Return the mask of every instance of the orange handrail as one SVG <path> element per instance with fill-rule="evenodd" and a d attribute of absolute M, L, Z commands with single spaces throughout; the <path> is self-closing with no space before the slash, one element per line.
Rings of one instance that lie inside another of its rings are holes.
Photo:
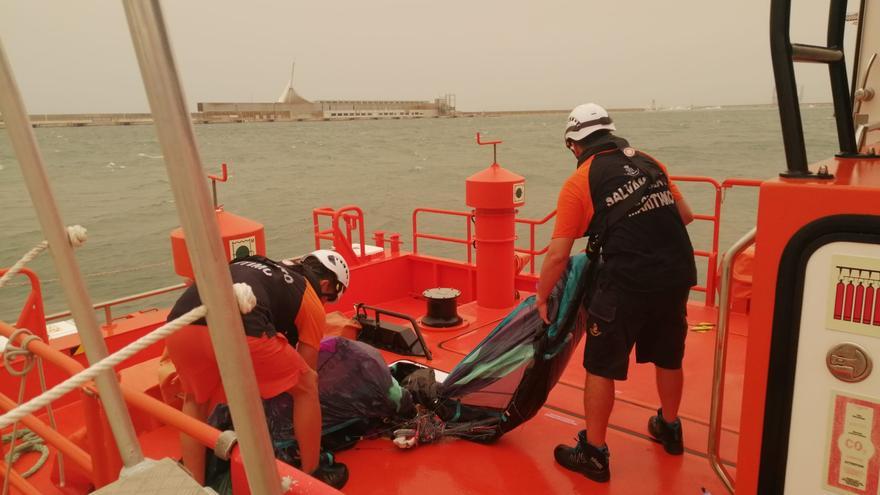
<path fill-rule="evenodd" d="M 64 455 L 85 471 L 90 475 L 93 473 L 93 465 L 92 460 L 88 453 L 79 447 L 70 440 L 33 415 L 29 415 L 24 418 L 21 421 L 25 426 L 44 439 L 46 443 L 52 445 Z M 5 412 L 17 407 L 17 403 L 0 392 L 0 408 Z"/>
<path fill-rule="evenodd" d="M 364 213 L 360 207 L 353 205 L 347 205 L 335 210 L 329 207 L 322 207 L 313 209 L 313 222 L 315 249 L 321 249 L 321 240 L 331 241 L 335 250 L 341 254 L 351 264 L 357 265 L 366 254 L 365 245 L 365 228 Z M 352 234 L 353 230 L 357 230 L 360 249 L 360 255 L 355 254 L 353 247 Z M 329 217 L 332 221 L 329 229 L 321 230 L 320 223 L 320 217 Z M 340 227 L 340 220 L 345 221 L 345 234 Z"/>
<path fill-rule="evenodd" d="M 141 392 L 128 387 L 123 384 L 122 389 L 123 395 L 127 403 L 133 407 L 148 414 L 152 417 L 169 426 L 190 436 L 206 447 L 213 449 L 221 432 L 210 426 L 189 416 L 161 401 Z"/>
<path fill-rule="evenodd" d="M 730 178 L 722 181 L 721 187 L 725 189 L 734 187 L 735 186 L 760 187 L 765 181 L 760 179 L 734 178 Z"/>
<path fill-rule="evenodd" d="M 46 443 L 57 449 L 85 471 L 90 480 L 100 487 L 116 478 L 112 473 L 108 473 L 106 469 L 111 462 L 96 462 L 91 455 L 33 415 L 28 415 L 20 421 L 45 439 Z M 41 340 L 33 339 L 28 344 L 27 349 L 47 363 L 57 367 L 71 376 L 83 370 L 83 366 L 75 360 L 53 349 L 47 344 Z M 86 407 L 84 411 L 86 425 L 101 425 L 98 409 Z M 0 393 L 0 407 L 7 412 L 18 405 L 13 401 Z M 0 335 L 9 339 L 16 330 L 5 322 L 0 321 Z M 25 335 L 19 334 L 17 341 L 11 341 L 10 344 L 19 345 Z M 90 393 L 96 393 L 94 389 L 90 389 Z"/>
<path fill-rule="evenodd" d="M 694 220 L 707 221 L 712 222 L 712 234 L 711 247 L 709 251 L 701 250 L 694 250 L 694 255 L 708 258 L 705 284 L 692 287 L 691 290 L 705 293 L 704 305 L 709 306 L 715 306 L 715 292 L 719 237 L 720 239 L 720 225 L 722 194 L 721 183 L 711 177 L 693 176 L 670 176 L 671 180 L 679 182 L 705 183 L 713 187 L 715 194 L 714 206 L 712 214 L 693 214 Z"/>
<path fill-rule="evenodd" d="M 129 406 L 145 412 L 165 424 L 192 437 L 207 448 L 213 449 L 221 432 L 214 428 L 185 414 L 179 410 L 157 399 L 122 384 L 121 389 L 125 400 Z M 111 480 L 98 480 L 103 461 L 95 459 L 70 441 L 43 423 L 36 417 L 29 415 L 21 421 L 45 438 L 46 443 L 61 451 L 89 473 L 99 487 Z M 74 359 L 52 348 L 41 340 L 33 340 L 28 343 L 27 349 L 45 361 L 54 365 L 71 375 L 81 372 L 84 368 Z M 300 482 L 311 487 L 316 481 L 301 471 L 292 468 L 284 474 L 294 479 L 294 485 Z M 13 475 L 9 480 L 24 493 L 37 493 L 27 480 L 21 479 L 26 488 L 19 488 Z M 0 335 L 10 338 L 15 329 L 0 320 Z M 16 407 L 14 403 L 0 394 L 0 408 L 9 409 Z M 320 493 L 337 493 L 330 487 L 319 483 Z M 87 428 L 95 428 L 99 421 L 86 421 Z"/>
<path fill-rule="evenodd" d="M 713 209 L 710 214 L 694 214 L 694 220 L 712 222 L 712 234 L 711 247 L 707 250 L 695 250 L 693 255 L 707 258 L 706 284 L 693 287 L 693 290 L 706 293 L 705 304 L 712 307 L 715 303 L 715 292 L 720 231 L 721 209 L 724 191 L 736 186 L 758 187 L 764 182 L 758 179 L 738 178 L 727 179 L 721 182 L 709 177 L 697 176 L 671 176 L 672 181 L 704 183 L 712 187 L 715 193 Z M 467 212 L 427 208 L 418 208 L 413 211 L 412 221 L 413 227 L 413 253 L 418 254 L 418 239 L 428 239 L 467 245 L 467 262 L 472 263 L 472 245 L 471 224 L 472 212 Z M 459 238 L 419 232 L 417 218 L 419 213 L 430 213 L 441 215 L 467 217 L 467 238 Z M 540 249 L 536 249 L 536 227 L 548 223 L 556 214 L 555 210 L 540 219 L 515 218 L 515 223 L 529 225 L 529 248 L 516 247 L 515 252 L 530 255 L 529 274 L 535 274 L 535 258 L 548 252 L 549 244 Z"/>
<path fill-rule="evenodd" d="M 417 208 L 412 212 L 413 250 L 413 254 L 418 254 L 418 238 L 462 244 L 467 245 L 467 262 L 472 264 L 473 254 L 473 247 L 472 224 L 474 216 L 473 212 L 466 212 L 450 210 L 427 208 Z M 441 215 L 456 216 L 466 218 L 466 239 L 443 236 L 432 234 L 423 234 L 418 231 L 418 213 L 431 213 Z"/>
<path fill-rule="evenodd" d="M 42 339 L 47 340 L 48 336 L 46 326 L 46 321 L 41 292 L 41 286 L 37 275 L 32 271 L 26 268 L 21 268 L 18 274 L 27 277 L 31 285 L 31 289 L 26 299 L 16 324 L 17 328 L 27 328 L 33 333 Z M 9 269 L 0 269 L 0 276 L 4 275 Z"/>
<path fill-rule="evenodd" d="M 549 244 L 540 250 L 536 250 L 535 245 L 535 231 L 536 227 L 548 223 L 556 214 L 556 210 L 554 210 L 541 219 L 516 218 L 514 223 L 520 223 L 529 225 L 530 232 L 529 239 L 529 249 L 515 248 L 515 252 L 530 254 L 529 269 L 530 267 L 529 274 L 535 274 L 535 260 L 536 256 L 545 254 L 549 248 Z"/>
<path fill-rule="evenodd" d="M 417 208 L 413 210 L 412 219 L 413 243 L 413 253 L 418 255 L 418 239 L 426 239 L 467 245 L 467 263 L 473 263 L 473 253 L 472 220 L 474 216 L 473 212 L 467 212 L 451 210 L 428 208 Z M 419 232 L 418 225 L 418 213 L 429 213 L 441 215 L 464 217 L 468 219 L 466 223 L 466 238 L 459 238 Z M 556 215 L 555 210 L 541 219 L 516 218 L 515 223 L 525 224 L 530 226 L 529 249 L 517 247 L 513 251 L 530 255 L 530 273 L 535 274 L 535 257 L 544 254 L 548 250 L 549 245 L 539 250 L 535 249 L 535 230 L 537 226 L 544 225 Z"/>
<path fill-rule="evenodd" d="M 10 470 L 10 485 L 19 491 L 23 495 L 42 495 L 42 492 L 36 489 L 33 485 L 14 470 Z M 3 481 L 3 474 L 6 473 L 7 466 L 3 460 L 0 460 L 0 481 Z"/>

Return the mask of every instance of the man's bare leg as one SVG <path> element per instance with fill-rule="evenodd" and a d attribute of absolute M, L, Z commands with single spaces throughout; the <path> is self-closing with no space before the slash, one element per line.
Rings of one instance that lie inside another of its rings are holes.
<path fill-rule="evenodd" d="M 584 393 L 584 409 L 588 443 L 596 447 L 603 447 L 606 443 L 606 431 L 614 404 L 615 385 L 613 380 L 595 375 L 587 372 Z"/>
<path fill-rule="evenodd" d="M 682 396 L 683 384 L 683 373 L 681 368 L 673 370 L 655 366 L 656 374 L 656 381 L 658 393 L 660 399 L 664 421 L 671 424 L 678 416 L 679 408 Z"/>

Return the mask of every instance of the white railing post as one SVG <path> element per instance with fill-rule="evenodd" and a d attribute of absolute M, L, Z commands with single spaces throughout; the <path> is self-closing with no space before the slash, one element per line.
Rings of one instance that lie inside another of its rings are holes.
<path fill-rule="evenodd" d="M 281 494 L 281 487 L 251 360 L 238 308 L 233 296 L 231 278 L 202 164 L 196 144 L 191 121 L 177 73 L 158 0 L 123 0 L 126 14 L 174 196 L 202 301 L 208 307 L 207 322 L 239 441 L 251 493 L 273 495 Z"/>

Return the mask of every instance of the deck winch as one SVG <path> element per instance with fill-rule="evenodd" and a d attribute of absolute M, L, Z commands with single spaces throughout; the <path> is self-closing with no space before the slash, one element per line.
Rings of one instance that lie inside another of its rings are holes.
<path fill-rule="evenodd" d="M 442 328 L 453 327 L 462 323 L 462 319 L 457 312 L 457 299 L 461 293 L 458 289 L 450 288 L 432 288 L 421 292 L 426 301 L 426 314 L 421 320 L 422 324 L 429 327 Z"/>

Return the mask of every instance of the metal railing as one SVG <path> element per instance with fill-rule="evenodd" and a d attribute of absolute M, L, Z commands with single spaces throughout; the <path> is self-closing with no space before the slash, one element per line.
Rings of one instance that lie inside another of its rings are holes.
<path fill-rule="evenodd" d="M 537 250 L 535 245 L 536 239 L 536 228 L 547 223 L 556 216 L 556 209 L 540 219 L 516 218 L 514 223 L 521 224 L 529 225 L 529 249 L 519 248 L 515 248 L 515 252 L 529 255 L 529 274 L 535 274 L 535 261 L 536 257 L 545 254 L 549 249 L 549 244 L 545 246 L 541 249 Z"/>
<path fill-rule="evenodd" d="M 705 293 L 704 305 L 713 307 L 715 303 L 715 289 L 717 270 L 717 259 L 720 229 L 721 205 L 723 200 L 721 183 L 712 178 L 697 176 L 672 176 L 671 179 L 676 182 L 704 183 L 713 187 L 715 196 L 712 214 L 700 214 L 694 213 L 693 220 L 707 221 L 712 223 L 712 237 L 709 251 L 694 249 L 694 256 L 707 258 L 706 280 L 704 284 L 692 287 L 691 290 Z"/>
<path fill-rule="evenodd" d="M 474 247 L 473 230 L 473 220 L 474 216 L 473 212 L 467 212 L 428 208 L 418 208 L 413 210 L 412 219 L 412 237 L 413 253 L 418 255 L 418 239 L 427 239 L 466 245 L 467 252 L 467 261 L 469 264 L 473 262 L 473 251 Z M 463 217 L 466 219 L 466 238 L 460 238 L 430 234 L 421 233 L 418 229 L 418 217 L 420 213 L 429 213 L 437 215 L 441 215 Z"/>
<path fill-rule="evenodd" d="M 426 239 L 465 245 L 467 250 L 467 263 L 473 263 L 473 233 L 472 222 L 475 215 L 471 212 L 426 208 L 418 208 L 413 211 L 412 219 L 413 237 L 413 254 L 419 254 L 418 239 Z M 694 250 L 694 256 L 707 258 L 706 282 L 691 289 L 705 294 L 705 304 L 710 307 L 715 305 L 718 248 L 720 234 L 721 208 L 724 198 L 725 191 L 734 187 L 758 187 L 763 181 L 755 179 L 727 179 L 721 182 L 709 177 L 693 176 L 671 176 L 672 180 L 679 182 L 703 183 L 712 187 L 715 193 L 712 214 L 694 214 L 694 220 L 712 222 L 712 236 L 709 250 Z M 466 237 L 463 238 L 424 233 L 419 230 L 419 215 L 428 213 L 436 215 L 454 216 L 466 218 Z M 515 223 L 529 226 L 528 248 L 515 247 L 515 252 L 530 255 L 529 274 L 535 274 L 536 257 L 545 254 L 549 248 L 549 244 L 539 249 L 536 246 L 536 228 L 546 224 L 557 215 L 555 210 L 540 219 L 516 218 Z"/>
<path fill-rule="evenodd" d="M 27 278 L 31 288 L 24 302 L 16 324 L 16 328 L 26 328 L 39 337 L 45 339 L 49 339 L 46 330 L 46 319 L 42 297 L 42 292 L 40 280 L 34 272 L 27 268 L 21 268 L 18 274 Z M 0 277 L 9 271 L 7 269 L 0 269 Z"/>
<path fill-rule="evenodd" d="M 753 244 L 756 234 L 756 227 L 731 246 L 724 255 L 721 262 L 721 291 L 719 303 L 719 311 L 716 338 L 709 424 L 709 433 L 707 453 L 711 466 L 729 491 L 733 494 L 735 483 L 733 477 L 723 465 L 720 455 L 720 441 L 722 426 L 724 383 L 726 368 L 729 320 L 730 316 L 731 272 L 737 257 L 746 249 Z"/>
<path fill-rule="evenodd" d="M 104 310 L 105 322 L 104 326 L 111 326 L 113 321 L 112 312 L 112 308 L 116 306 L 153 297 L 184 289 L 189 286 L 185 283 L 174 285 L 161 288 L 102 302 L 93 305 L 93 311 Z M 60 312 L 45 316 L 47 322 L 53 321 L 69 317 L 71 313 L 69 310 Z"/>
<path fill-rule="evenodd" d="M 95 408 L 97 401 L 93 387 L 87 385 L 80 389 L 83 393 L 84 420 L 87 426 L 90 448 L 89 453 L 33 415 L 26 415 L 21 422 L 45 439 L 47 444 L 62 452 L 99 488 L 115 480 L 119 473 L 112 458 L 115 452 L 109 452 L 93 437 L 100 434 L 103 415 Z M 143 412 L 160 423 L 190 436 L 206 448 L 217 451 L 221 435 L 220 431 L 145 393 L 122 384 L 121 389 L 125 402 L 132 408 Z M 27 350 L 71 377 L 85 370 L 83 366 L 73 358 L 53 348 L 40 339 L 29 341 Z M 295 482 L 311 493 L 337 493 L 332 488 L 317 481 L 300 472 L 293 472 Z M 24 493 L 40 493 L 30 482 L 18 476 L 11 476 L 13 486 Z M 0 410 L 9 411 L 18 405 L 0 393 Z M 0 321 L 0 336 L 10 338 L 16 329 Z M 274 468 L 276 464 L 273 458 L 269 465 Z"/>
<path fill-rule="evenodd" d="M 351 264 L 357 265 L 366 254 L 365 237 L 365 226 L 364 213 L 360 207 L 352 205 L 346 205 L 337 210 L 327 207 L 313 209 L 313 224 L 315 244 L 315 249 L 321 249 L 321 241 L 326 240 L 331 242 L 335 250 L 339 252 Z M 330 226 L 327 230 L 320 227 L 320 220 L 323 216 L 330 219 Z M 360 254 L 354 252 L 353 232 L 358 231 L 358 243 Z M 344 223 L 345 232 L 343 232 L 340 222 Z"/>
<path fill-rule="evenodd" d="M 413 253 L 418 255 L 418 239 L 424 239 L 466 245 L 467 263 L 473 263 L 474 240 L 473 235 L 473 224 L 475 216 L 473 212 L 468 212 L 428 208 L 418 208 L 413 211 L 412 219 L 413 243 Z M 418 217 L 420 213 L 428 213 L 438 215 L 454 216 L 466 218 L 466 238 L 460 238 L 420 232 L 418 226 Z M 529 265 L 531 274 L 535 274 L 535 257 L 546 253 L 550 246 L 546 246 L 541 249 L 536 249 L 536 228 L 549 222 L 556 214 L 555 210 L 541 219 L 516 218 L 515 223 L 529 225 L 529 248 L 515 247 L 514 252 L 530 255 Z"/>
<path fill-rule="evenodd" d="M 694 256 L 707 258 L 707 266 L 705 284 L 692 287 L 692 290 L 705 293 L 705 306 L 715 306 L 718 263 L 718 254 L 720 238 L 721 212 L 722 205 L 726 191 L 734 187 L 759 187 L 763 180 L 740 178 L 726 179 L 720 183 L 716 180 L 711 178 L 698 176 L 672 176 L 671 179 L 676 182 L 704 183 L 713 187 L 715 195 L 714 202 L 711 214 L 694 214 L 694 220 L 712 222 L 712 236 L 709 250 L 694 250 Z"/>

